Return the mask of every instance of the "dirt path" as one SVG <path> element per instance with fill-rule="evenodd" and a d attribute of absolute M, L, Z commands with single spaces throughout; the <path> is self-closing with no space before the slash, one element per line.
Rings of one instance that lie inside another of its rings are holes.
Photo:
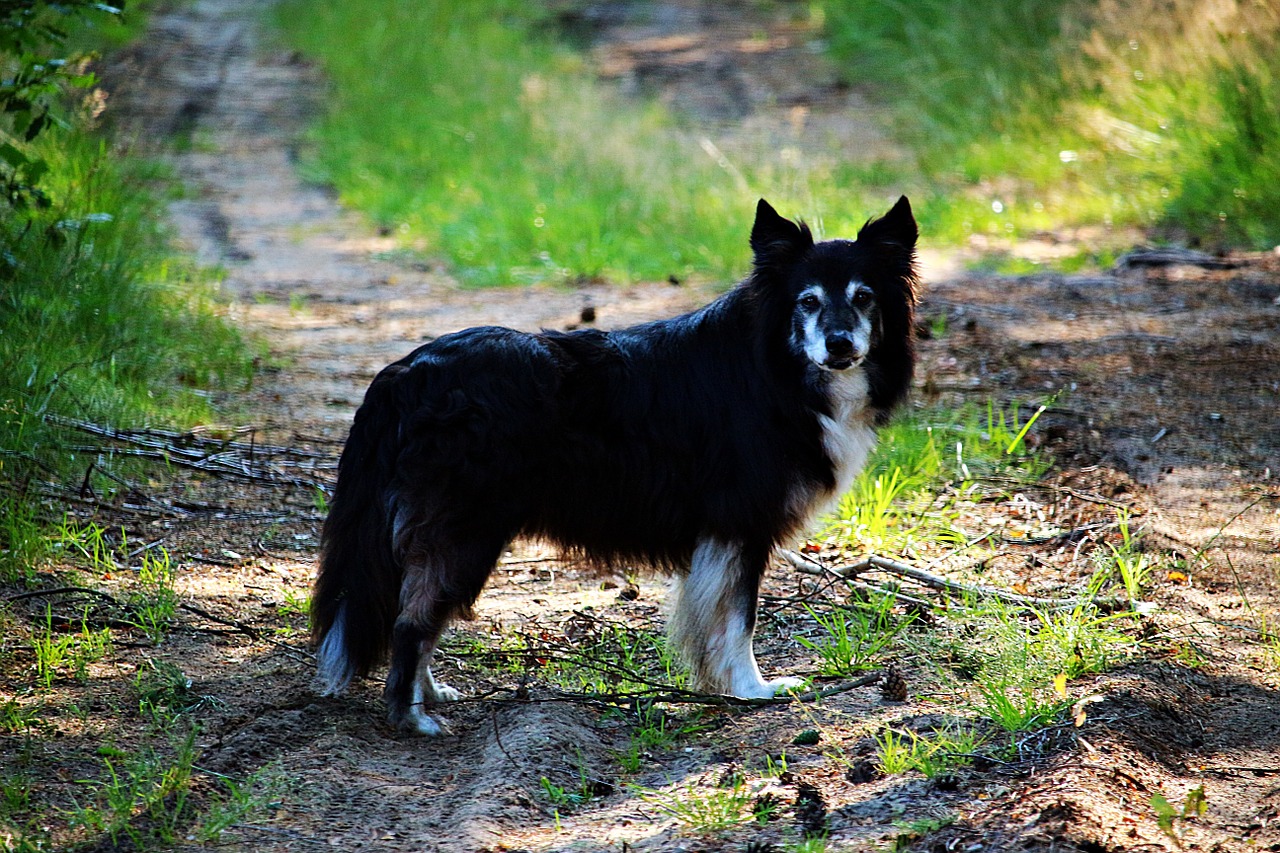
<path fill-rule="evenodd" d="M 1275 676 L 1239 639 L 1240 591 L 1273 617 L 1280 578 L 1280 439 L 1275 412 L 1280 405 L 1280 279 L 1275 261 L 1253 259 L 1236 269 L 1206 272 L 1192 265 L 1144 266 L 1096 277 L 932 281 L 925 314 L 947 335 L 926 343 L 921 400 L 1028 399 L 1071 387 L 1041 431 L 1067 468 L 1064 488 L 1110 488 L 1108 497 L 1147 509 L 1155 533 L 1186 555 L 1203 550 L 1210 560 L 1195 584 L 1165 589 L 1164 607 L 1194 617 L 1178 622 L 1205 656 L 1196 668 L 1156 660 L 1099 678 L 1086 688 L 1106 697 L 1097 732 L 1027 768 L 972 774 L 947 789 L 919 778 L 858 780 L 831 762 L 825 748 L 791 745 L 796 730 L 889 716 L 922 726 L 934 703 L 887 711 L 873 691 L 849 693 L 818 713 L 777 708 L 714 718 L 715 734 L 646 760 L 629 783 L 647 788 L 684 781 L 703 788 L 764 751 L 791 755 L 792 774 L 773 793 L 799 812 L 803 782 L 829 810 L 830 849 L 873 849 L 901 836 L 893 821 L 953 814 L 952 822 L 918 833 L 919 849 L 1150 850 L 1173 846 L 1150 816 L 1151 793 L 1207 786 L 1211 811 L 1187 831 L 1191 847 L 1228 850 L 1280 844 L 1280 715 Z M 431 336 L 479 323 L 565 328 L 579 323 L 588 304 L 603 327 L 669 314 L 707 297 L 668 285 L 465 292 L 437 266 L 410 259 L 294 171 L 299 134 L 316 108 L 322 83 L 304 62 L 262 43 L 254 0 L 199 0 L 157 15 L 153 32 L 117 75 L 142 84 L 119 94 L 119 108 L 149 136 L 183 141 L 172 161 L 191 192 L 171 209 L 181 239 L 202 262 L 223 266 L 239 317 L 268 340 L 275 363 L 250 404 L 276 441 L 340 440 L 373 372 Z M 614 787 L 627 738 L 621 719 L 565 702 L 472 701 L 450 712 L 455 735 L 428 743 L 398 736 L 381 724 L 377 684 L 361 684 L 347 700 L 320 700 L 311 692 L 305 655 L 243 638 L 204 643 L 197 636 L 171 640 L 170 651 L 218 705 L 204 720 L 202 768 L 234 777 L 265 769 L 284 785 L 280 809 L 228 831 L 222 843 L 251 850 L 721 850 L 719 836 L 690 835 L 649 798 Z M 603 74 L 741 134 L 723 136 L 726 150 L 770 140 L 819 146 L 836 133 L 871 151 L 886 145 L 857 94 L 814 72 L 804 28 L 750 6 L 686 3 L 600 4 L 581 23 Z M 270 527 L 210 524 L 192 550 L 223 558 L 184 563 L 182 592 L 202 606 L 264 628 L 280 624 L 282 601 L 307 592 L 319 515 L 295 504 Z M 548 563 L 512 560 L 480 605 L 480 623 L 534 626 L 570 640 L 610 618 L 657 626 L 661 585 L 643 581 L 637 601 L 619 601 L 619 588 Z M 571 787 L 584 768 L 602 783 L 589 809 L 553 808 L 542 780 Z M 474 692 L 499 686 L 461 654 L 450 661 L 451 675 Z"/>

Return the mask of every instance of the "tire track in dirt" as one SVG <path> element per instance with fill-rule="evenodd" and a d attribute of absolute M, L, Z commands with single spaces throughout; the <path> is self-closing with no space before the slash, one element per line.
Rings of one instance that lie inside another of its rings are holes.
<path fill-rule="evenodd" d="M 169 207 L 181 243 L 204 265 L 225 267 L 224 291 L 236 301 L 236 315 L 246 328 L 264 333 L 273 356 L 288 365 L 274 375 L 261 407 L 271 426 L 290 432 L 318 427 L 331 437 L 341 437 L 364 388 L 375 371 L 431 337 L 472 325 L 496 322 L 521 328 L 560 327 L 576 323 L 584 306 L 593 306 L 601 324 L 619 325 L 696 305 L 701 295 L 663 284 L 625 289 L 600 285 L 571 290 L 542 287 L 463 292 L 441 267 L 402 254 L 394 237 L 377 235 L 370 224 L 340 205 L 329 189 L 303 181 L 296 169 L 303 131 L 324 100 L 321 76 L 294 53 L 270 47 L 259 30 L 262 5 L 248 0 L 198 0 L 157 14 L 147 38 L 110 71 L 117 83 L 113 115 L 142 140 L 176 143 L 177 151 L 169 156 L 189 194 Z"/>
<path fill-rule="evenodd" d="M 663 284 L 624 288 L 600 285 L 571 290 L 546 287 L 465 292 L 439 267 L 396 253 L 397 243 L 342 207 L 327 189 L 306 183 L 295 171 L 301 135 L 324 97 L 320 75 L 296 56 L 267 46 L 257 24 L 262 6 L 254 0 L 200 0 L 155 13 L 148 37 L 107 72 L 114 85 L 112 116 L 144 145 L 159 142 L 188 192 L 168 210 L 181 244 L 202 264 L 226 269 L 223 290 L 234 300 L 233 317 L 251 333 L 266 339 L 272 364 L 248 404 L 270 440 L 286 444 L 300 437 L 342 440 L 365 388 L 377 370 L 431 337 L 468 326 L 495 323 L 529 329 L 575 325 L 588 304 L 603 325 L 622 325 L 691 308 L 707 295 Z M 246 775 L 270 763 L 290 788 L 290 815 L 266 828 L 240 830 L 253 849 L 306 849 L 318 842 L 348 849 L 473 851 L 497 845 L 509 828 L 546 826 L 553 817 L 527 797 L 543 776 L 566 779 L 578 761 L 601 769 L 610 763 L 603 742 L 586 712 L 564 705 L 462 706 L 448 716 L 468 736 L 424 741 L 401 737 L 385 728 L 375 683 L 360 684 L 348 700 L 320 700 L 309 692 L 310 671 L 302 664 L 269 667 L 265 661 L 212 649 L 183 665 L 228 702 L 227 711 L 208 723 L 202 763 L 217 773 Z M 313 569 L 313 556 L 270 570 L 304 587 Z M 562 593 L 578 604 L 573 583 Z M 503 599 L 500 588 L 486 598 Z"/>

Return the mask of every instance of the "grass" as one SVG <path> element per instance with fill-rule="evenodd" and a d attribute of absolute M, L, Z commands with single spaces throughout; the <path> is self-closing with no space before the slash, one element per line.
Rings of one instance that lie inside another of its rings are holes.
<path fill-rule="evenodd" d="M 804 607 L 821 631 L 816 640 L 803 636 L 795 637 L 798 643 L 817 654 L 820 661 L 820 670 L 823 675 L 839 677 L 872 668 L 879 656 L 914 619 L 914 615 L 899 616 L 892 612 L 897 600 L 891 595 L 876 595 L 866 602 L 859 602 L 847 607 L 837 607 L 824 614 L 809 606 Z"/>
<path fill-rule="evenodd" d="M 51 607 L 46 609 L 43 630 L 31 639 L 35 659 L 37 680 L 48 689 L 57 677 L 68 670 L 77 681 L 85 681 L 88 676 L 88 666 L 104 657 L 111 649 L 111 633 L 109 628 L 93 630 L 87 626 L 87 616 L 82 620 L 80 632 L 70 634 L 62 634 L 55 630 L 54 618 Z"/>
<path fill-rule="evenodd" d="M 198 753 L 195 744 L 195 729 L 173 736 L 173 751 L 159 751 L 147 746 L 130 757 L 109 748 L 102 749 L 103 774 L 96 778 L 79 780 L 92 792 L 88 802 L 75 810 L 70 823 L 94 833 L 107 835 L 116 846 L 126 839 L 136 850 L 154 849 L 154 845 L 170 845 L 179 839 L 181 830 L 193 821 L 195 809 L 190 782 Z"/>
<path fill-rule="evenodd" d="M 1280 74 L 1280 17 L 1263 4 L 1243 6 L 1202 27 L 1198 0 L 1176 0 L 1170 11 L 1156 0 L 1104 4 L 1085 0 L 982 0 L 961 17 L 944 0 L 827 0 L 809 5 L 810 20 L 821 21 L 832 57 L 896 111 L 895 135 L 915 154 L 907 161 L 863 162 L 832 150 L 828 162 L 791 163 L 769 145 L 730 162 L 710 138 L 700 136 L 655 102 L 628 100 L 593 79 L 584 58 L 555 37 L 557 25 L 539 5 L 493 0 L 422 7 L 404 0 L 377 0 L 359 5 L 289 0 L 271 12 L 281 39 L 319 61 L 331 82 L 326 114 L 314 129 L 304 168 L 414 249 L 449 258 L 459 278 L 474 284 L 736 278 L 747 266 L 743 224 L 756 196 L 847 235 L 899 190 L 911 194 L 931 244 L 985 245 L 997 258 L 1006 242 L 1063 229 L 1095 228 L 1087 250 L 1062 264 L 1109 263 L 1136 227 L 1167 238 L 1261 247 L 1280 241 L 1280 111 L 1273 93 Z M 1159 21 L 1145 38 L 1131 38 L 1130 20 Z"/>
<path fill-rule="evenodd" d="M 133 470 L 120 461 L 71 449 L 79 441 L 49 418 L 56 415 L 104 423 L 162 422 L 189 425 L 212 418 L 211 398 L 227 390 L 246 387 L 252 378 L 252 354 L 242 337 L 225 323 L 215 300 L 215 278 L 171 257 L 153 215 L 159 201 L 152 188 L 162 175 L 145 162 L 119 159 L 104 143 L 81 131 L 59 131 L 40 141 L 53 168 L 46 180 L 58 202 L 54 209 L 28 216 L 0 215 L 0 402 L 0 500 L 0 578 L 19 579 L 50 550 L 48 524 L 40 518 L 26 490 L 34 483 L 65 479 L 93 488 L 97 494 L 111 494 L 119 485 L 103 474 Z M 53 538 L 67 543 L 76 536 L 64 534 Z"/>
<path fill-rule="evenodd" d="M 740 778 L 734 778 L 731 785 L 726 787 L 690 784 L 665 790 L 637 789 L 642 798 L 658 811 L 675 818 L 683 826 L 698 833 L 714 833 L 729 830 L 754 820 L 767 819 L 767 814 L 754 809 L 755 791 Z"/>
<path fill-rule="evenodd" d="M 1048 470 L 1050 459 L 1026 447 L 1025 438 L 1051 401 L 1037 405 L 1029 416 L 1018 406 L 971 406 L 952 411 L 930 410 L 909 411 L 880 431 L 877 447 L 868 465 L 849 492 L 840 499 L 822 535 L 845 548 L 884 555 L 910 553 L 926 542 L 933 549 L 965 547 L 967 536 L 957 525 L 957 507 L 983 480 L 998 479 L 1032 482 Z"/>
<path fill-rule="evenodd" d="M 952 239 L 1026 237 L 1042 230 L 1091 226 L 1150 229 L 1169 238 L 1268 248 L 1280 239 L 1280 159 L 1276 154 L 1280 125 L 1275 86 L 1280 76 L 1280 17 L 1268 4 L 1243 4 L 1210 15 L 1201 0 L 1098 2 L 1087 0 L 980 0 L 960 16 L 943 0 L 924 0 L 906 5 L 886 0 L 830 0 L 822 5 L 833 55 L 897 104 L 899 135 L 913 146 L 920 175 L 938 188 L 939 226 Z M 1137 33 L 1132 20 L 1151 22 Z"/>
<path fill-rule="evenodd" d="M 1109 544 L 1106 552 L 1096 552 L 1095 557 L 1097 568 L 1094 583 L 1100 587 L 1114 578 L 1118 578 L 1130 604 L 1135 610 L 1143 607 L 1143 600 L 1152 580 L 1156 567 L 1156 561 L 1149 555 L 1140 551 L 1137 540 L 1130 528 L 1131 514 L 1126 508 L 1119 508 L 1116 524 L 1121 536 L 1120 545 Z"/>
<path fill-rule="evenodd" d="M 751 162 L 729 162 L 711 139 L 693 133 L 657 103 L 630 101 L 592 79 L 582 57 L 549 36 L 555 28 L 538 5 L 499 0 L 424 6 L 401 0 L 375 0 L 360 5 L 288 0 L 272 13 L 280 38 L 319 61 L 331 81 L 327 112 L 314 130 L 305 169 L 313 178 L 335 185 L 344 201 L 360 209 L 412 247 L 448 258 L 463 281 L 479 284 L 686 279 L 734 280 L 746 270 L 750 259 L 746 239 L 755 199 L 765 195 L 787 212 L 825 223 L 833 233 L 849 234 L 896 195 L 872 191 L 844 178 L 845 166 L 791 165 L 772 151 Z"/>
<path fill-rule="evenodd" d="M 169 554 L 162 546 L 156 549 L 144 549 L 141 554 L 141 563 L 138 569 L 137 588 L 129 597 L 129 603 L 134 615 L 134 621 L 152 643 L 159 644 L 168 632 L 177 610 L 178 598 L 174 585 L 174 575 Z"/>
<path fill-rule="evenodd" d="M 753 199 L 688 139 L 682 138 L 662 109 L 627 106 L 585 77 L 580 58 L 538 34 L 544 23 L 535 6 L 505 0 L 424 6 L 400 0 L 377 0 L 359 5 L 287 0 L 273 14 L 282 37 L 320 61 L 333 83 L 327 115 L 315 130 L 307 168 L 313 177 L 336 185 L 342 198 L 427 251 L 449 256 L 463 280 L 485 284 L 606 277 L 616 280 L 685 278 L 696 272 L 724 277 L 741 271 L 747 259 L 745 233 L 728 233 L 720 223 L 746 220 Z"/>
<path fill-rule="evenodd" d="M 877 766 L 885 775 L 899 775 L 913 770 L 921 772 L 926 778 L 933 779 L 955 768 L 971 764 L 973 755 L 987 740 L 970 727 L 954 727 L 933 732 L 932 737 L 925 737 L 910 731 L 898 731 L 888 727 L 875 736 Z"/>

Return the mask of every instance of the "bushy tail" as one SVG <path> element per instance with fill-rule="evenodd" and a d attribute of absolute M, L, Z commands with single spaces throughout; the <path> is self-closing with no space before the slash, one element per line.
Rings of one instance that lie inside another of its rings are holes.
<path fill-rule="evenodd" d="M 400 415 L 394 390 L 396 378 L 405 368 L 398 363 L 383 370 L 371 385 L 359 410 L 339 462 L 337 482 L 329 514 L 323 526 L 320 563 L 311 603 L 312 640 L 318 645 L 318 675 L 326 696 L 343 692 L 354 677 L 366 675 L 385 658 L 397 613 L 402 571 L 392 551 L 392 523 L 387 497 L 399 448 Z"/>

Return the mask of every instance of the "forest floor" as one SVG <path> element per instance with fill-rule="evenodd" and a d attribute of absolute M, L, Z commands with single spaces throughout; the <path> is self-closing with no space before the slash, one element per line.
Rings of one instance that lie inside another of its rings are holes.
<path fill-rule="evenodd" d="M 1115 541 L 1117 509 L 1127 509 L 1153 566 L 1139 653 L 1065 686 L 1083 713 L 1016 740 L 1006 759 L 974 761 L 940 776 L 883 773 L 871 765 L 885 731 L 919 733 L 976 725 L 963 698 L 921 657 L 898 645 L 893 662 L 908 685 L 906 701 L 868 685 L 807 703 L 728 707 L 574 700 L 549 674 L 548 659 L 584 646 L 661 634 L 663 586 L 659 578 L 598 576 L 529 544 L 505 557 L 476 614 L 443 649 L 441 676 L 473 698 L 441 711 L 451 733 L 435 740 L 408 737 L 386 726 L 377 681 L 360 682 L 342 699 L 316 695 L 303 606 L 315 571 L 323 498 L 354 410 L 375 371 L 428 339 L 471 325 L 494 323 L 526 329 L 621 326 L 694 308 L 715 294 L 668 283 L 464 290 L 442 265 L 406 251 L 295 171 L 305 129 L 323 100 L 324 82 L 304 60 L 264 41 L 254 0 L 196 0 L 156 14 L 148 37 L 110 73 L 120 126 L 163 141 L 187 192 L 169 208 L 181 242 L 203 263 L 222 266 L 235 317 L 271 349 L 257 384 L 233 405 L 250 415 L 226 448 L 227 469 L 187 472 L 96 509 L 100 523 L 171 553 L 181 607 L 174 628 L 158 647 L 120 628 L 109 654 L 33 697 L 24 667 L 0 677 L 0 699 L 39 710 L 40 727 L 7 735 L 0 768 L 31 776 L 54 824 L 91 793 L 78 780 L 100 774 L 104 743 L 126 756 L 147 734 L 134 697 L 149 660 L 170 661 L 192 680 L 198 794 L 212 798 L 221 778 L 254 778 L 271 796 L 211 839 L 176 840 L 175 849 L 489 851 L 802 849 L 808 833 L 833 850 L 1280 850 L 1280 504 L 1280 257 L 1138 252 L 1095 274 L 1005 277 L 970 272 L 941 253 L 927 253 L 917 407 L 1033 406 L 1062 391 L 1032 433 L 1050 471 L 966 505 L 966 523 L 988 539 L 980 567 L 962 554 L 931 567 L 958 579 L 1047 597 L 1078 586 L 1089 565 L 1080 552 Z M 644 5 L 602 4 L 576 23 L 604 80 L 660 99 L 711 130 L 723 151 L 769 138 L 819 148 L 838 136 L 870 152 L 888 147 L 875 110 L 831 75 L 803 26 L 752 7 L 677 0 Z M 834 592 L 780 560 L 769 576 L 757 650 L 767 674 L 814 674 L 814 655 L 793 641 L 809 615 L 794 603 Z M 715 828 L 682 815 L 681 802 L 709 804 L 717 792 L 768 805 L 756 819 Z M 75 612 L 68 597 L 23 595 L 8 606 L 37 626 L 48 612 Z M 73 822 L 51 831 L 57 843 L 106 850 L 130 847 Z M 670 732 L 636 749 L 637 720 L 658 714 Z M 516 637 L 525 645 L 514 663 L 485 653 Z M 103 571 L 95 582 L 124 596 L 122 572 Z M 819 537 L 806 550 L 839 562 Z M 215 429 L 191 441 L 221 441 Z"/>

